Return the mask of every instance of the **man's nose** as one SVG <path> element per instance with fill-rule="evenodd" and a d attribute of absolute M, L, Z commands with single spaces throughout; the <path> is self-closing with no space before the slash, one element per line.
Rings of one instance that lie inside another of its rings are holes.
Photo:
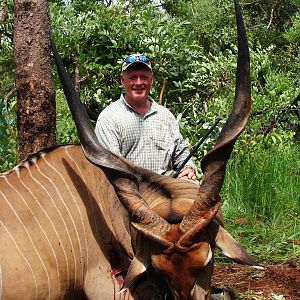
<path fill-rule="evenodd" d="M 139 77 L 137 77 L 136 80 L 135 84 L 139 85 L 143 84 L 143 82 L 141 78 Z"/>

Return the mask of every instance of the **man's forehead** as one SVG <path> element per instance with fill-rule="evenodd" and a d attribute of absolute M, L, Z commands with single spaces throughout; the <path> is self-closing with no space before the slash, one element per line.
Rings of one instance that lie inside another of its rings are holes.
<path fill-rule="evenodd" d="M 153 76 L 153 73 L 148 69 L 149 70 L 145 69 L 142 69 L 138 70 L 127 70 L 121 74 L 126 77 L 135 75 L 138 76 L 144 75 L 145 76 Z"/>

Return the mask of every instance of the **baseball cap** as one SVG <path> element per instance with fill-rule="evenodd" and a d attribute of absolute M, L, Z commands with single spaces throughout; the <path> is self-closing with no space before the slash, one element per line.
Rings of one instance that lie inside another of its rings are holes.
<path fill-rule="evenodd" d="M 152 65 L 150 60 L 146 55 L 142 54 L 131 54 L 125 59 L 122 65 L 122 72 L 124 71 L 130 66 L 135 63 L 141 63 L 148 67 L 152 72 Z"/>

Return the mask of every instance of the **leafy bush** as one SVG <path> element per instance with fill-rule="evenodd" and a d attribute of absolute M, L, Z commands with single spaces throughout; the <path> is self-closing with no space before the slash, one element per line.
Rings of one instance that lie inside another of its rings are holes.
<path fill-rule="evenodd" d="M 58 144 L 78 143 L 79 139 L 77 135 L 76 127 L 71 114 L 66 100 L 62 91 L 58 90 L 56 94 L 56 117 L 57 115 L 56 122 L 57 127 L 56 134 L 56 139 Z"/>
<path fill-rule="evenodd" d="M 179 23 L 166 14 L 150 5 L 144 9 L 132 9 L 125 14 L 122 7 L 115 6 L 110 8 L 97 4 L 93 4 L 90 11 L 76 12 L 72 6 L 60 6 L 53 4 L 51 8 L 53 35 L 57 43 L 58 48 L 66 58 L 65 62 L 71 66 L 75 59 L 80 69 L 80 74 L 84 79 L 81 86 L 81 93 L 82 99 L 91 102 L 95 101 L 102 107 L 119 97 L 121 90 L 119 79 L 121 64 L 123 60 L 129 53 L 138 52 L 144 53 L 153 59 L 157 82 L 153 90 L 153 96 L 158 99 L 163 78 L 168 78 L 165 96 L 165 103 L 177 93 L 173 89 L 174 83 L 183 80 L 194 68 L 194 62 L 203 56 L 200 47 L 196 44 L 194 35 L 186 29 L 186 22 Z"/>
<path fill-rule="evenodd" d="M 17 147 L 16 128 L 15 107 L 16 103 L 15 101 L 11 104 L 10 108 L 4 100 L 0 104 L 0 173 L 5 171 L 15 166 L 17 161 Z"/>
<path fill-rule="evenodd" d="M 285 33 L 285 38 L 287 38 L 290 43 L 296 43 L 299 47 L 300 35 L 300 13 L 298 12 L 293 18 L 293 24 Z M 300 4 L 299 5 L 300 7 Z"/>
<path fill-rule="evenodd" d="M 191 3 L 179 0 L 163 1 L 165 10 L 156 7 L 146 0 L 129 3 L 121 2 L 108 8 L 99 1 L 70 1 L 66 2 L 54 1 L 50 2 L 51 12 L 52 34 L 70 74 L 74 77 L 74 68 L 79 67 L 79 79 L 81 100 L 97 113 L 108 104 L 118 98 L 122 88 L 119 81 L 120 65 L 127 54 L 134 52 L 143 52 L 153 59 L 156 80 L 151 96 L 158 102 L 163 80 L 168 80 L 162 102 L 177 116 L 181 130 L 189 145 L 194 145 L 204 134 L 209 126 L 218 117 L 226 120 L 234 98 L 236 58 L 237 54 L 235 20 L 232 1 L 198 1 Z M 271 30 L 263 32 L 267 37 L 263 40 L 255 33 L 265 27 L 266 15 L 261 19 L 262 9 L 255 4 L 244 5 L 243 10 L 247 27 L 251 54 L 253 111 L 246 131 L 238 141 L 235 151 L 258 151 L 261 146 L 265 149 L 280 144 L 290 144 L 296 139 L 299 131 L 299 104 L 296 100 L 299 94 L 299 57 L 297 47 L 293 45 L 298 29 L 298 16 L 295 4 L 288 0 L 284 0 L 278 7 L 274 29 L 284 32 L 285 48 L 271 39 L 266 43 Z M 76 132 L 57 81 L 57 143 L 77 142 Z M 13 86 L 12 45 L 8 38 L 1 42 L 0 68 L 4 77 L 0 89 L 2 95 L 7 94 Z M 202 147 L 196 157 L 197 163 L 212 146 L 221 128 L 222 122 Z M 270 0 L 263 4 L 267 12 L 271 7 Z M 283 17 L 287 11 L 290 15 L 286 21 Z"/>

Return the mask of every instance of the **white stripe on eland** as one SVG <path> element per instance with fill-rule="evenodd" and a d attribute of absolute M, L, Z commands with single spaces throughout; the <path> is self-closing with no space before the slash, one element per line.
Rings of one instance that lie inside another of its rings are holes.
<path fill-rule="evenodd" d="M 37 223 L 39 227 L 43 233 L 50 247 L 54 257 L 55 261 L 57 274 L 59 287 L 59 291 L 61 292 L 60 276 L 58 262 L 56 254 L 50 241 L 44 229 L 41 225 L 39 221 L 36 217 L 34 213 L 24 198 L 18 190 L 16 189 L 6 180 L 6 181 L 18 194 L 23 201 L 26 207 L 28 208 L 32 215 L 34 219 Z M 30 189 L 28 188 L 20 176 L 19 171 L 17 171 L 17 175 L 20 182 L 23 186 L 29 193 L 31 196 L 39 206 L 42 209 L 46 216 L 47 216 L 46 212 Z M 55 233 L 56 231 L 53 224 L 51 220 L 49 218 L 49 221 L 54 229 Z M 58 239 L 59 239 L 58 233 L 57 235 Z"/>
<path fill-rule="evenodd" d="M 56 204 L 54 200 L 46 188 L 41 184 L 40 185 L 45 191 L 46 192 L 57 211 L 62 221 L 70 243 L 71 247 L 71 252 L 73 257 L 74 267 L 74 277 L 75 275 L 74 281 L 74 285 L 76 285 L 76 273 L 77 265 L 75 256 L 75 252 L 72 238 L 69 231 L 64 218 L 62 214 Z M 70 212 L 65 203 L 60 193 L 52 179 L 49 177 L 43 172 L 41 170 L 38 164 L 35 164 L 36 167 L 40 174 L 51 183 L 54 189 L 58 195 L 61 201 L 70 215 Z"/>
<path fill-rule="evenodd" d="M 45 159 L 44 154 L 42 157 L 45 162 L 57 175 L 65 185 L 67 189 L 69 194 L 73 201 L 79 214 L 83 231 L 85 242 L 85 249 L 88 249 L 87 241 L 87 237 L 86 237 L 84 224 L 80 208 L 67 183 L 63 176 L 58 172 L 56 168 L 55 168 Z M 61 199 L 68 212 L 73 225 L 75 229 L 76 234 L 79 246 L 80 257 L 80 261 L 83 254 L 82 248 L 81 246 L 81 242 L 77 228 L 72 215 L 62 197 L 60 196 Z M 84 277 L 84 262 L 80 265 L 82 266 L 81 271 L 82 276 L 81 279 L 85 278 Z M 75 282 L 76 284 L 76 279 Z"/>
<path fill-rule="evenodd" d="M 23 254 L 17 243 L 12 235 L 6 227 L 2 222 L 0 219 L 0 223 L 6 231 L 10 237 L 14 244 L 21 257 L 22 257 L 28 266 L 31 272 L 35 283 L 35 287 L 36 295 L 35 299 L 38 299 L 37 294 L 37 281 L 33 269 L 28 260 Z M 1 190 L 0 192 L 1 194 Z"/>
<path fill-rule="evenodd" d="M 51 201 L 56 208 L 59 214 L 63 221 L 63 217 L 62 217 L 51 196 L 45 187 L 35 178 L 31 172 L 30 168 L 27 168 L 32 179 L 32 180 L 42 188 L 48 196 Z M 60 244 L 62 248 L 62 252 L 63 251 L 66 263 L 67 273 L 67 284 L 69 288 L 69 277 L 70 279 L 69 264 L 68 259 L 66 253 L 66 251 L 62 242 Z M 50 217 L 47 213 L 42 206 L 41 206 L 44 213 L 51 224 L 57 236 L 59 241 L 61 241 L 62 240 L 59 235 Z M 67 233 L 69 240 L 71 239 L 69 235 Z M 66 226 L 64 222 L 64 220 L 63 222 L 66 228 Z"/>

